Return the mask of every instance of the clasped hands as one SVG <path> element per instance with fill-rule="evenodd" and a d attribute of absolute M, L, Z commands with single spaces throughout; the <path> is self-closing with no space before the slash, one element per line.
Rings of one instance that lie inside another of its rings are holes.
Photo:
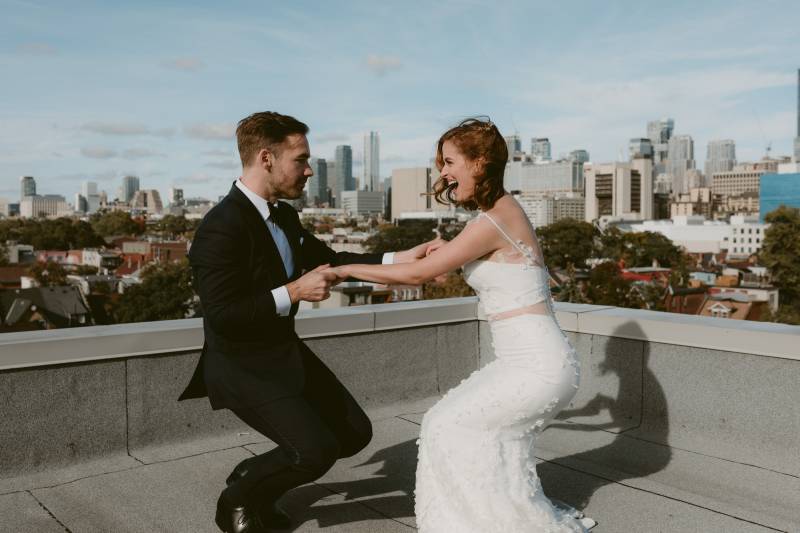
<path fill-rule="evenodd" d="M 328 263 L 317 267 L 313 270 L 306 273 L 296 280 L 286 285 L 290 298 L 293 303 L 301 300 L 314 302 L 327 299 L 330 295 L 330 288 L 350 277 L 346 266 L 331 267 Z M 394 258 L 394 263 L 407 263 L 421 259 L 429 255 L 446 243 L 440 236 L 431 240 L 404 251 L 396 252 Z"/>

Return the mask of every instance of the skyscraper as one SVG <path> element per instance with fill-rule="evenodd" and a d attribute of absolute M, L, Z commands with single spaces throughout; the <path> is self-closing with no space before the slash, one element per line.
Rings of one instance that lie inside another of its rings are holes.
<path fill-rule="evenodd" d="M 531 142 L 531 152 L 534 162 L 547 162 L 551 161 L 551 146 L 549 138 L 533 138 Z"/>
<path fill-rule="evenodd" d="M 694 151 L 694 145 L 692 137 L 688 135 L 677 135 L 670 137 L 668 144 L 668 156 L 666 162 L 666 172 L 672 176 L 673 182 L 672 193 L 676 195 L 688 192 L 688 188 L 686 182 L 686 172 L 690 169 L 695 168 Z"/>
<path fill-rule="evenodd" d="M 797 127 L 796 136 L 794 140 L 794 159 L 795 163 L 800 163 L 800 69 L 798 69 L 798 91 L 797 114 Z"/>
<path fill-rule="evenodd" d="M 81 194 L 85 200 L 86 204 L 86 209 L 82 211 L 90 214 L 97 212 L 100 206 L 100 198 L 97 187 L 97 183 L 92 181 L 82 181 Z"/>
<path fill-rule="evenodd" d="M 666 117 L 661 119 L 647 122 L 647 137 L 651 140 L 653 148 L 653 173 L 656 177 L 667 172 L 666 166 L 666 162 L 668 155 L 668 144 L 674 130 L 674 120 Z"/>
<path fill-rule="evenodd" d="M 651 139 L 647 138 L 632 138 L 629 142 L 629 159 L 646 158 L 653 159 L 653 145 Z"/>
<path fill-rule="evenodd" d="M 126 176 L 122 178 L 121 195 L 120 201 L 121 200 L 127 203 L 130 203 L 134 196 L 134 195 L 140 188 L 139 178 L 134 176 Z"/>
<path fill-rule="evenodd" d="M 507 146 L 508 156 L 509 161 L 514 161 L 514 156 L 519 154 L 522 152 L 521 139 L 518 134 L 504 137 Z"/>
<path fill-rule="evenodd" d="M 735 148 L 735 141 L 728 139 L 723 140 L 712 140 L 708 142 L 706 159 L 704 168 L 705 172 L 706 180 L 710 182 L 714 173 L 721 172 L 727 172 L 733 170 L 736 163 Z"/>
<path fill-rule="evenodd" d="M 307 203 L 311 206 L 316 206 L 328 202 L 328 196 L 327 192 L 328 184 L 328 164 L 324 158 L 311 158 L 310 163 L 314 175 L 308 181 Z"/>
<path fill-rule="evenodd" d="M 36 195 L 36 184 L 35 179 L 31 176 L 22 176 L 20 179 L 20 200 L 22 200 L 26 197 Z"/>
<path fill-rule="evenodd" d="M 352 148 L 348 145 L 338 145 L 335 150 L 335 171 L 334 180 L 337 194 L 343 191 L 355 189 L 355 184 L 352 172 Z"/>
<path fill-rule="evenodd" d="M 379 168 L 379 136 L 377 132 L 371 131 L 364 136 L 364 158 L 362 188 L 369 191 L 379 191 L 379 186 L 380 175 Z"/>

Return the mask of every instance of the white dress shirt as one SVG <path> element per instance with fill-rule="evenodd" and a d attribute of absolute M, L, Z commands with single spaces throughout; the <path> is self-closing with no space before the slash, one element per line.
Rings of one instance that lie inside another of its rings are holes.
<path fill-rule="evenodd" d="M 283 230 L 271 219 L 267 200 L 252 191 L 240 179 L 236 180 L 235 184 L 256 208 L 264 220 L 279 251 L 288 277 L 294 272 L 294 261 L 288 240 Z M 292 303 L 286 285 L 275 288 L 271 291 L 276 307 L 277 315 L 284 316 L 289 316 Z M 393 264 L 394 252 L 383 254 L 382 264 Z"/>

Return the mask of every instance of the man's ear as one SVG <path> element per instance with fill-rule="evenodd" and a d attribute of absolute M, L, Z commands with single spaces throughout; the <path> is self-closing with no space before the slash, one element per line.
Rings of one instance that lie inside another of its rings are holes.
<path fill-rule="evenodd" d="M 274 155 L 269 150 L 265 149 L 261 149 L 258 154 L 258 161 L 260 165 L 264 166 L 267 170 L 271 170 L 272 166 L 274 163 Z"/>

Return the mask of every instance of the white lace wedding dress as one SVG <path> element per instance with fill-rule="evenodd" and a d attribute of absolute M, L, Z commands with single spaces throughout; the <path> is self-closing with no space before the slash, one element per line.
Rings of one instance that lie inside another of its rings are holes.
<path fill-rule="evenodd" d="M 483 533 L 586 532 L 574 510 L 555 507 L 544 494 L 536 472 L 532 444 L 546 425 L 575 395 L 579 381 L 579 369 L 575 352 L 556 322 L 552 308 L 548 274 L 534 235 L 531 246 L 513 239 L 487 214 L 481 213 L 473 223 L 493 223 L 513 246 L 513 252 L 495 260 L 476 260 L 464 266 L 466 281 L 476 292 L 489 319 L 496 359 L 451 390 L 424 416 L 421 431 L 415 493 L 415 511 L 419 533 Z"/>

